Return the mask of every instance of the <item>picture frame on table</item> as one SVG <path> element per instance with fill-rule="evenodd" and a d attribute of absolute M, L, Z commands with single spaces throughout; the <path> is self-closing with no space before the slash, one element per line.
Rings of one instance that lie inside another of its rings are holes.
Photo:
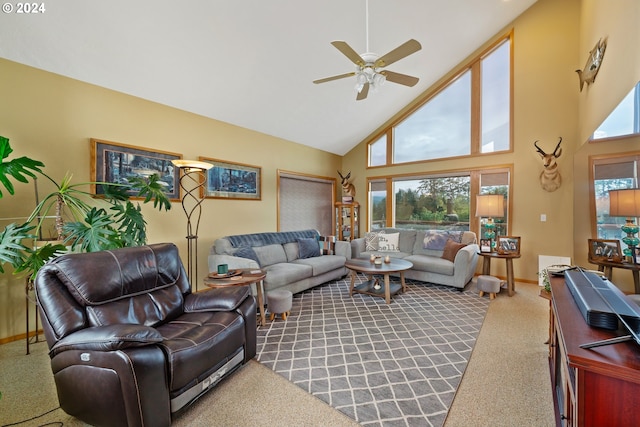
<path fill-rule="evenodd" d="M 496 245 L 498 254 L 509 255 L 520 255 L 520 236 L 498 236 Z"/>
<path fill-rule="evenodd" d="M 257 166 L 204 157 L 199 157 L 199 160 L 213 165 L 213 167 L 207 171 L 207 181 L 205 186 L 201 190 L 201 197 L 208 198 L 246 200 L 261 200 L 261 167 Z"/>
<path fill-rule="evenodd" d="M 172 202 L 181 201 L 179 180 L 180 174 L 171 161 L 182 159 L 182 154 L 157 150 L 114 142 L 91 138 L 91 182 L 119 183 L 123 184 L 135 177 L 148 177 L 154 174 L 158 175 L 160 184 L 164 186 L 167 196 Z M 91 189 L 92 193 L 98 196 L 104 194 L 104 190 L 100 184 L 92 184 Z M 132 198 L 139 198 L 132 194 Z"/>
<path fill-rule="evenodd" d="M 590 261 L 605 261 L 620 262 L 622 259 L 622 253 L 620 241 L 615 239 L 588 239 L 589 245 L 589 252 L 588 256 Z"/>
<path fill-rule="evenodd" d="M 488 253 L 492 252 L 491 244 L 491 240 L 489 239 L 480 239 L 480 252 L 484 253 Z"/>

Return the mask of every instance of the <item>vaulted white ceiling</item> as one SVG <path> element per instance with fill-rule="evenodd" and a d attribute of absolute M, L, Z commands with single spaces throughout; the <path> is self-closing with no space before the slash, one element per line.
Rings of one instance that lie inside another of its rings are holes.
<path fill-rule="evenodd" d="M 0 57 L 163 104 L 341 155 L 347 152 L 535 2 L 531 0 L 369 0 L 369 51 L 382 55 L 413 37 L 422 44 L 422 50 L 389 66 L 388 70 L 419 77 L 419 83 L 411 88 L 388 82 L 364 101 L 355 101 L 355 77 L 314 85 L 312 80 L 353 71 L 355 66 L 329 42 L 342 39 L 360 54 L 367 49 L 365 0 L 195 0 L 185 1 L 153 0 L 58 0 L 43 2 L 45 11 L 34 14 L 0 13 Z"/>

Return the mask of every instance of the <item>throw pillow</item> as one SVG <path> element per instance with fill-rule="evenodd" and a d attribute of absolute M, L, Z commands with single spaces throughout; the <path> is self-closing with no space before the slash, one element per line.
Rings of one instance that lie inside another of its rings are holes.
<path fill-rule="evenodd" d="M 333 255 L 335 252 L 335 248 L 336 236 L 320 236 L 319 241 L 320 251 L 322 255 Z"/>
<path fill-rule="evenodd" d="M 455 242 L 449 238 L 446 243 L 441 258 L 446 259 L 454 263 L 455 257 L 459 250 L 467 245 Z"/>
<path fill-rule="evenodd" d="M 321 255 L 318 240 L 314 238 L 301 238 L 297 239 L 299 251 L 299 258 L 302 259 L 306 258 L 317 257 Z"/>
<path fill-rule="evenodd" d="M 253 260 L 258 263 L 259 266 L 260 264 L 258 257 L 256 253 L 252 247 L 242 247 L 233 253 L 234 256 L 250 259 Z"/>
<path fill-rule="evenodd" d="M 368 251 L 375 251 L 379 250 L 379 238 L 380 234 L 384 234 L 386 232 L 383 230 L 376 232 L 369 232 L 365 233 L 365 250 Z"/>
<path fill-rule="evenodd" d="M 379 234 L 379 251 L 384 252 L 399 252 L 399 248 L 398 244 L 399 240 L 399 233 L 392 233 L 388 234 Z"/>

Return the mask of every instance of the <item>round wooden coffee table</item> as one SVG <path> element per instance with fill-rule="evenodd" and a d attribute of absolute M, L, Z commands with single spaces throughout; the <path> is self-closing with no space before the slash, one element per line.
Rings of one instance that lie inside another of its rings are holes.
<path fill-rule="evenodd" d="M 406 288 L 404 276 L 404 272 L 414 266 L 411 262 L 404 260 L 391 258 L 390 263 L 374 264 L 368 259 L 350 259 L 345 263 L 345 267 L 351 270 L 351 274 L 350 297 L 354 292 L 384 298 L 388 305 L 391 301 L 391 297 L 400 291 L 404 292 Z M 358 272 L 365 274 L 369 279 L 365 282 L 355 285 L 355 279 Z M 389 275 L 393 273 L 399 273 L 401 284 L 390 284 Z M 384 279 L 384 283 L 380 284 L 374 275 L 383 275 Z"/>
<path fill-rule="evenodd" d="M 263 286 L 263 281 L 266 276 L 266 272 L 258 269 L 238 269 L 236 270 L 232 270 L 233 273 L 237 273 L 239 274 L 222 276 L 215 273 L 210 273 L 204 280 L 204 284 L 211 288 L 219 288 L 233 286 L 242 286 L 256 284 L 257 300 L 260 316 L 260 325 L 262 326 L 266 325 L 266 318 L 264 309 Z"/>

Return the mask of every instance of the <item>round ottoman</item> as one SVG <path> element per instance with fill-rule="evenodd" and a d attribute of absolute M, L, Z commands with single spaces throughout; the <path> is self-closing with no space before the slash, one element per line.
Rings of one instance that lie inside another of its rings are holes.
<path fill-rule="evenodd" d="M 489 293 L 490 299 L 495 299 L 496 293 L 500 292 L 501 281 L 497 278 L 492 276 L 486 275 L 481 275 L 477 277 L 476 286 L 479 292 L 479 296 L 483 296 L 485 292 Z"/>
<path fill-rule="evenodd" d="M 280 314 L 283 320 L 286 320 L 286 318 L 290 313 L 292 305 L 292 292 L 285 290 L 275 290 L 267 293 L 267 306 L 270 313 L 270 320 L 274 320 L 276 314 Z"/>

